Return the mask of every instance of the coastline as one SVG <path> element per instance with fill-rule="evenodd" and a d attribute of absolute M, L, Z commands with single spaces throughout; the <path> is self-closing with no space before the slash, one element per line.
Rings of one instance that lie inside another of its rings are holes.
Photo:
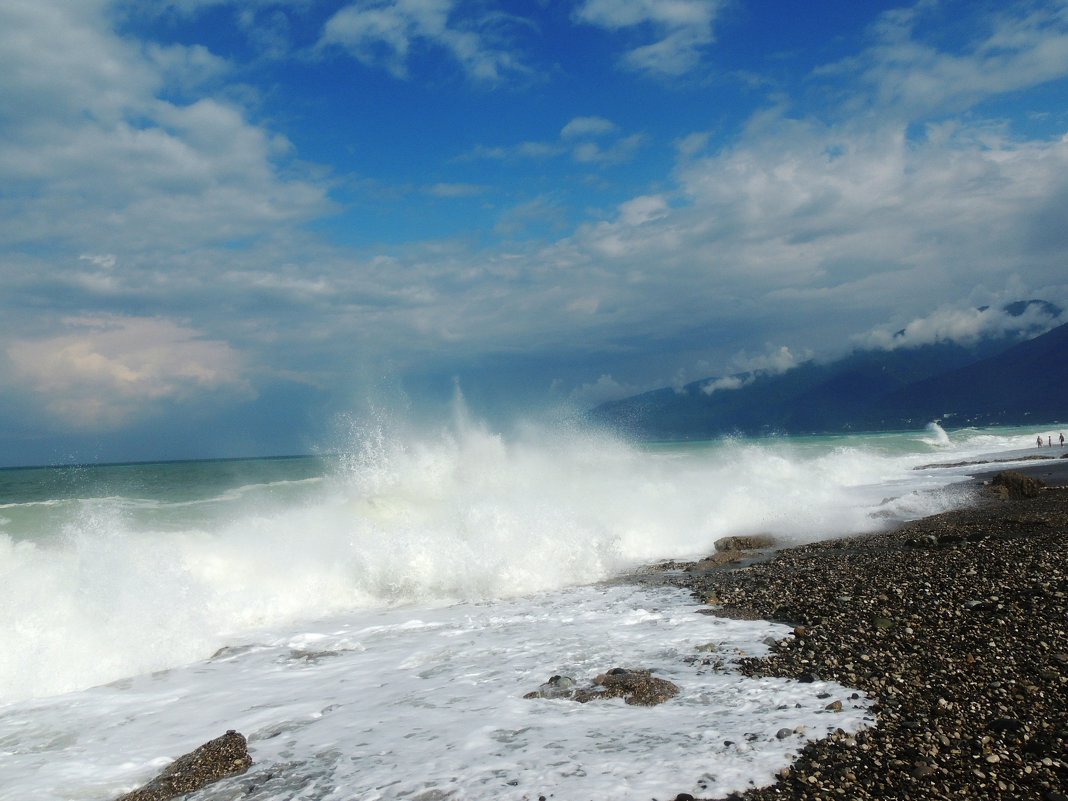
<path fill-rule="evenodd" d="M 719 614 L 756 616 L 793 624 L 794 633 L 776 645 L 768 657 L 742 659 L 740 668 L 746 675 L 830 679 L 865 692 L 875 703 L 876 725 L 851 735 L 841 732 L 808 744 L 775 784 L 727 796 L 748 801 L 779 799 L 969 798 L 1068 800 L 1068 458 L 1013 469 L 1049 485 L 1031 498 L 1004 498 L 982 486 L 998 469 L 976 474 L 977 499 L 968 507 L 906 523 L 890 531 L 779 549 L 771 558 L 742 567 L 701 570 L 696 563 L 659 579 L 690 590 Z"/>

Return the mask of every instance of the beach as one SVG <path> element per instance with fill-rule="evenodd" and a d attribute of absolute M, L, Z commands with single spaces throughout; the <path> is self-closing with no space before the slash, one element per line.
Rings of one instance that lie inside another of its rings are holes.
<path fill-rule="evenodd" d="M 1026 465 L 1021 471 L 1048 484 L 1031 497 L 990 486 L 991 472 L 975 479 L 984 485 L 974 505 L 909 522 L 890 532 L 829 540 L 777 551 L 772 559 L 737 569 L 700 570 L 697 562 L 669 577 L 709 604 L 712 613 L 740 617 L 754 616 L 792 624 L 793 633 L 774 646 L 769 657 L 743 659 L 739 668 L 748 675 L 790 677 L 799 681 L 832 680 L 867 694 L 874 701 L 875 725 L 853 734 L 841 732 L 805 745 L 799 758 L 769 786 L 725 797 L 750 800 L 908 798 L 941 799 L 1040 799 L 1060 801 L 1068 796 L 1068 459 Z"/>

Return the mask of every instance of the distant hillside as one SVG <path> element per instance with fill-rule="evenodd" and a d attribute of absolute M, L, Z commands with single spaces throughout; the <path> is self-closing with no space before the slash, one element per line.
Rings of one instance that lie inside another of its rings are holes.
<path fill-rule="evenodd" d="M 990 358 L 916 382 L 889 394 L 875 403 L 857 421 L 869 427 L 901 427 L 906 423 L 939 418 L 963 425 L 1023 424 L 1029 421 L 1048 422 L 1068 419 L 1068 323 L 1033 339 L 1016 345 Z"/>
<path fill-rule="evenodd" d="M 592 420 L 648 439 L 702 439 L 730 433 L 829 433 L 856 430 L 886 430 L 919 427 L 934 419 L 944 419 L 956 425 L 1018 424 L 1068 419 L 1068 325 L 1063 325 L 1024 343 L 1014 338 L 989 340 L 970 346 L 945 343 L 886 351 L 859 351 L 832 364 L 807 363 L 780 375 L 743 375 L 734 377 L 740 388 L 706 391 L 713 379 L 695 382 L 678 391 L 667 388 L 600 405 L 588 414 Z"/>

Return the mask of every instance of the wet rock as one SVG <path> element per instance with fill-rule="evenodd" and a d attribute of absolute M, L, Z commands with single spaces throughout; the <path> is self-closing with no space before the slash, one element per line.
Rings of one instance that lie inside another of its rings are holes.
<path fill-rule="evenodd" d="M 732 536 L 720 538 L 714 542 L 714 547 L 717 552 L 746 551 L 763 549 L 772 547 L 776 544 L 774 538 L 769 535 L 757 534 L 758 535 Z"/>
<path fill-rule="evenodd" d="M 555 675 L 546 682 L 539 686 L 537 690 L 531 692 L 524 695 L 524 698 L 546 698 L 551 699 L 566 698 L 570 698 L 574 696 L 576 689 L 576 685 L 575 680 L 567 676 Z"/>
<path fill-rule="evenodd" d="M 657 705 L 666 701 L 678 694 L 679 688 L 672 682 L 652 676 L 648 670 L 630 670 L 615 668 L 595 679 L 596 684 L 604 688 L 604 691 L 592 690 L 587 697 L 575 699 L 583 702 L 600 698 L 611 698 L 622 697 L 627 704 L 648 706 Z"/>
<path fill-rule="evenodd" d="M 652 676 L 649 670 L 629 670 L 621 668 L 613 668 L 604 674 L 598 675 L 592 685 L 580 688 L 576 686 L 574 680 L 568 677 L 554 676 L 536 690 L 525 694 L 523 698 L 566 698 L 582 703 L 602 699 L 623 698 L 626 703 L 632 705 L 651 706 L 663 703 L 678 694 L 680 688 L 672 682 Z"/>
<path fill-rule="evenodd" d="M 991 480 L 991 486 L 1003 496 L 1012 499 L 1019 499 L 1034 498 L 1038 496 L 1046 485 L 1042 480 L 1013 471 L 1004 471 L 996 474 Z"/>
<path fill-rule="evenodd" d="M 231 729 L 223 735 L 202 745 L 190 753 L 180 757 L 168 766 L 154 779 L 139 789 L 120 797 L 115 801 L 164 801 L 190 793 L 219 780 L 245 773 L 252 764 L 252 760 L 248 753 L 245 736 Z"/>

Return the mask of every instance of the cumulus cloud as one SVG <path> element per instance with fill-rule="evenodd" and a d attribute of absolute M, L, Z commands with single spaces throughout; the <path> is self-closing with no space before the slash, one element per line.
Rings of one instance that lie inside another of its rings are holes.
<path fill-rule="evenodd" d="M 14 341 L 5 349 L 16 379 L 33 392 L 41 406 L 67 428 L 113 429 L 159 413 L 167 403 L 187 403 L 211 393 L 223 393 L 230 397 L 250 398 L 254 393 L 244 375 L 243 357 L 224 342 L 202 338 L 197 331 L 165 318 L 99 317 L 66 319 L 65 326 L 71 333 L 39 339 Z"/>
<path fill-rule="evenodd" d="M 713 23 L 721 5 L 717 0 L 586 0 L 575 10 L 575 20 L 613 31 L 632 29 L 649 32 L 650 42 L 631 49 L 624 56 L 623 63 L 630 69 L 655 75 L 678 76 L 688 72 L 698 65 L 703 50 L 714 41 Z"/>
<path fill-rule="evenodd" d="M 4 74 L 0 106 L 6 134 L 0 142 L 0 180 L 10 192 L 0 200 L 0 240 L 5 243 L 63 245 L 84 248 L 178 249 L 258 234 L 268 227 L 300 222 L 329 208 L 323 189 L 307 181 L 284 179 L 280 165 L 289 155 L 287 141 L 250 122 L 238 106 L 207 96 L 186 105 L 162 99 L 165 88 L 173 87 L 179 73 L 188 81 L 219 69 L 220 60 L 200 47 L 141 47 L 116 35 L 109 27 L 103 2 L 14 1 L 0 5 L 0 74 Z"/>
<path fill-rule="evenodd" d="M 360 0 L 341 9 L 326 22 L 320 41 L 321 47 L 340 46 L 365 65 L 384 68 L 399 79 L 408 77 L 409 58 L 418 46 L 441 47 L 454 58 L 471 78 L 494 83 L 509 73 L 522 73 L 527 71 L 519 58 L 500 43 L 499 27 L 508 19 L 500 15 L 489 15 L 474 20 L 461 17 L 459 4 L 451 0 Z"/>

